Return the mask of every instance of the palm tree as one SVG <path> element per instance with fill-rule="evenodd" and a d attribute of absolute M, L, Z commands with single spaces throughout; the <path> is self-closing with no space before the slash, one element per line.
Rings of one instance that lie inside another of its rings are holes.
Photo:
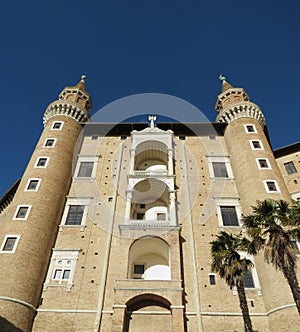
<path fill-rule="evenodd" d="M 288 202 L 281 200 L 276 201 L 269 199 L 262 201 L 257 201 L 257 205 L 253 207 L 253 213 L 243 218 L 243 223 L 246 228 L 248 233 L 252 239 L 249 252 L 256 255 L 259 250 L 263 249 L 266 262 L 271 264 L 277 269 L 281 270 L 287 280 L 293 295 L 294 300 L 296 304 L 299 315 L 300 313 L 300 289 L 296 274 L 296 261 L 295 240 L 300 240 L 300 203 L 294 202 L 291 206 Z"/>
<path fill-rule="evenodd" d="M 247 251 L 250 241 L 240 235 L 233 235 L 222 231 L 217 237 L 217 239 L 211 242 L 212 264 L 212 271 L 218 273 L 221 278 L 224 278 L 231 290 L 235 286 L 239 297 L 240 307 L 242 312 L 244 323 L 245 332 L 251 332 L 253 331 L 246 297 L 244 279 L 245 281 L 245 270 L 251 270 L 253 264 L 249 259 L 243 258 L 240 255 L 238 251 Z"/>

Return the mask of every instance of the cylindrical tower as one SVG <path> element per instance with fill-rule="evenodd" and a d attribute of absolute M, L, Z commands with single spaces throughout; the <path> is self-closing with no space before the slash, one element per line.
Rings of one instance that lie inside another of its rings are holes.
<path fill-rule="evenodd" d="M 251 206 L 255 205 L 257 200 L 263 200 L 267 198 L 291 200 L 289 194 L 276 162 L 265 131 L 265 119 L 263 113 L 257 105 L 250 101 L 248 96 L 243 88 L 235 88 L 227 82 L 222 76 L 222 92 L 218 97 L 215 107 L 219 114 L 216 121 L 228 123 L 224 136 L 228 149 L 233 172 L 240 199 L 240 203 L 244 214 L 248 214 L 252 212 Z"/>
<path fill-rule="evenodd" d="M 81 80 L 75 87 L 66 87 L 61 93 L 58 100 L 50 104 L 44 113 L 44 129 L 22 178 L 20 184 L 12 202 L 0 215 L 1 220 L 0 239 L 1 248 L 0 253 L 0 276 L 1 280 L 0 287 L 0 324 L 5 325 L 5 331 L 15 331 L 19 329 L 23 331 L 30 331 L 34 318 L 53 245 L 56 237 L 58 226 L 71 180 L 74 148 L 83 125 L 89 118 L 89 111 L 91 107 L 91 99 L 85 88 L 84 81 L 86 76 L 82 76 Z"/>

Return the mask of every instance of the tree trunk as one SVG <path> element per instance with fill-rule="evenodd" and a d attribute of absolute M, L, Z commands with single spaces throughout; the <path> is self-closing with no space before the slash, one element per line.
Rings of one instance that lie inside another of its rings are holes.
<path fill-rule="evenodd" d="M 300 289 L 297 278 L 295 269 L 290 268 L 290 269 L 283 267 L 282 270 L 284 275 L 288 282 L 293 295 L 294 300 L 299 314 L 300 316 Z"/>
<path fill-rule="evenodd" d="M 249 312 L 246 296 L 245 291 L 244 285 L 244 281 L 242 279 L 237 281 L 236 286 L 239 298 L 240 306 L 242 312 L 244 323 L 245 332 L 253 332 L 253 330 Z"/>

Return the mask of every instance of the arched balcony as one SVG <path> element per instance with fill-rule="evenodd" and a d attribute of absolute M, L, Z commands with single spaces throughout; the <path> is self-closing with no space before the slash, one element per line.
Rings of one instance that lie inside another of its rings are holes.
<path fill-rule="evenodd" d="M 141 238 L 135 241 L 131 246 L 129 251 L 128 272 L 128 278 L 131 279 L 158 280 L 171 280 L 170 263 L 170 249 L 167 243 L 161 239 L 156 237 L 147 237 L 145 238 Z"/>

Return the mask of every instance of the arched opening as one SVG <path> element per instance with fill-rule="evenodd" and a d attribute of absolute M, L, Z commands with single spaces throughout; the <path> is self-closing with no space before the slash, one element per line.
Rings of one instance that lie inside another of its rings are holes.
<path fill-rule="evenodd" d="M 159 141 L 152 140 L 148 140 L 139 144 L 136 148 L 134 164 L 134 168 L 139 174 L 139 171 L 151 173 L 166 173 L 168 169 L 168 150 L 167 146 L 163 143 Z"/>
<path fill-rule="evenodd" d="M 143 331 L 143 330 L 160 332 L 171 331 L 172 329 L 171 313 L 170 309 L 171 303 L 166 299 L 162 297 L 155 294 L 143 294 L 135 297 L 129 300 L 126 304 L 126 311 L 123 328 L 123 332 Z"/>
<path fill-rule="evenodd" d="M 159 180 L 154 178 L 148 178 L 139 182 L 134 186 L 132 194 L 131 211 L 131 219 L 136 220 L 161 221 L 167 221 L 169 218 L 169 189 L 165 182 Z"/>
<path fill-rule="evenodd" d="M 132 244 L 129 251 L 128 278 L 133 279 L 156 280 L 171 280 L 170 261 L 170 249 L 167 243 L 161 239 L 156 237 L 145 237 L 137 240 Z"/>

